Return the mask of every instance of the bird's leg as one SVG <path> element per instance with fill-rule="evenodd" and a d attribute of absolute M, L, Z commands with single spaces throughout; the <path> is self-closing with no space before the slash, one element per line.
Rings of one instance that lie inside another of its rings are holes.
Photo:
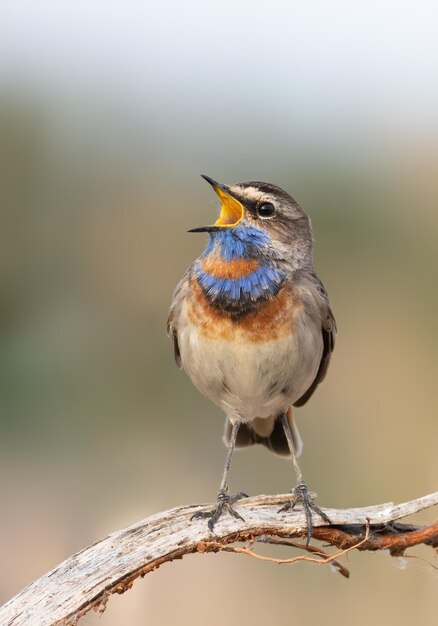
<path fill-rule="evenodd" d="M 228 495 L 228 475 L 232 457 L 240 424 L 237 421 L 232 427 L 222 479 L 219 491 L 217 497 L 216 508 L 211 511 L 202 512 L 198 512 L 193 515 L 191 519 L 196 518 L 207 518 L 209 530 L 213 532 L 215 524 L 222 515 L 225 510 L 231 515 L 236 518 L 244 521 L 241 515 L 234 510 L 232 506 L 237 500 L 249 496 L 242 492 L 232 496 Z"/>
<path fill-rule="evenodd" d="M 307 524 L 307 546 L 309 543 L 313 532 L 312 511 L 320 516 L 327 524 L 332 524 L 327 515 L 314 503 L 303 478 L 303 474 L 299 465 L 293 442 L 291 428 L 288 420 L 287 413 L 282 413 L 281 416 L 283 426 L 291 454 L 297 478 L 297 486 L 291 491 L 292 495 L 291 500 L 278 510 L 279 512 L 293 509 L 298 502 L 302 502 Z"/>

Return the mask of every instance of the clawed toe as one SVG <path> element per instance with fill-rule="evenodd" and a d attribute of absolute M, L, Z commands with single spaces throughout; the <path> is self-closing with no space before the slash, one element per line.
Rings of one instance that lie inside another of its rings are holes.
<path fill-rule="evenodd" d="M 231 506 L 237 501 L 248 496 L 246 493 L 241 492 L 231 497 L 226 491 L 222 490 L 218 493 L 216 507 L 211 511 L 200 511 L 193 514 L 190 520 L 198 518 L 208 519 L 208 528 L 212 533 L 214 529 L 214 526 L 226 510 L 226 512 L 230 515 L 239 520 L 245 521 L 243 517 Z"/>
<path fill-rule="evenodd" d="M 307 537 L 307 545 L 309 544 L 313 531 L 313 522 L 312 515 L 315 513 L 329 525 L 331 525 L 331 521 L 327 515 L 313 502 L 313 498 L 309 493 L 307 486 L 302 480 L 292 491 L 291 500 L 281 507 L 278 512 L 293 510 L 297 503 L 302 503 L 303 509 L 306 517 L 307 529 L 306 533 Z"/>

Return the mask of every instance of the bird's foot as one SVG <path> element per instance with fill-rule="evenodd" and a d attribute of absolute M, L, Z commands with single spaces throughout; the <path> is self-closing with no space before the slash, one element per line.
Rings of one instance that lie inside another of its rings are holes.
<path fill-rule="evenodd" d="M 227 491 L 221 489 L 218 494 L 217 499 L 216 508 L 211 511 L 202 511 L 194 513 L 191 519 L 200 518 L 208 519 L 208 527 L 212 533 L 216 523 L 225 511 L 237 519 L 245 521 L 243 517 L 231 506 L 237 501 L 243 498 L 247 498 L 249 496 L 245 493 L 241 492 L 235 495 L 230 496 Z"/>
<path fill-rule="evenodd" d="M 313 531 L 313 524 L 312 515 L 315 513 L 328 524 L 331 525 L 331 521 L 329 518 L 313 501 L 314 496 L 309 493 L 307 486 L 304 481 L 300 481 L 298 485 L 291 491 L 292 495 L 290 501 L 280 508 L 278 512 L 293 510 L 298 502 L 302 504 L 305 515 L 307 524 L 307 529 L 306 533 L 307 537 L 307 545 L 309 544 Z"/>

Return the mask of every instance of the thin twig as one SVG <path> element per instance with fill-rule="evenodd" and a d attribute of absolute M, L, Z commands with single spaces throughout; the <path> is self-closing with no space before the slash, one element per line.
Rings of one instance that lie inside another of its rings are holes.
<path fill-rule="evenodd" d="M 331 563 L 354 549 L 358 549 L 365 544 L 369 537 L 369 523 L 367 521 L 365 535 L 361 540 L 354 544 L 333 554 L 329 554 L 323 558 L 316 558 L 304 555 L 297 556 L 283 559 L 261 555 L 248 548 L 237 546 L 227 546 L 222 548 L 224 551 L 245 554 L 256 559 L 281 565 L 290 564 L 302 561 L 314 563 L 319 565 L 323 565 Z"/>
<path fill-rule="evenodd" d="M 325 558 L 329 556 L 329 554 L 317 546 L 311 544 L 307 544 L 303 542 L 298 542 L 274 536 L 269 536 L 265 537 L 259 537 L 257 541 L 258 543 L 262 543 L 285 546 L 307 551 Z M 332 560 L 331 564 L 333 568 L 346 578 L 349 578 L 350 574 L 349 570 L 342 564 L 336 560 Z"/>

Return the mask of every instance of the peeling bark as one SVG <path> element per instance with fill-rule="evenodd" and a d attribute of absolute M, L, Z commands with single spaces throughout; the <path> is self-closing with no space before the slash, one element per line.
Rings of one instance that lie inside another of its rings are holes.
<path fill-rule="evenodd" d="M 104 539 L 70 557 L 39 579 L 33 582 L 0 608 L 0 625 L 5 626 L 73 626 L 88 610 L 103 610 L 111 594 L 127 592 L 138 577 L 142 577 L 165 563 L 181 558 L 187 554 L 226 551 L 242 552 L 259 558 L 252 550 L 257 539 L 266 543 L 281 543 L 291 547 L 305 549 L 305 544 L 298 544 L 290 539 L 305 536 L 305 517 L 300 507 L 291 512 L 278 513 L 278 509 L 289 499 L 289 495 L 260 496 L 240 500 L 235 506 L 245 521 L 229 517 L 221 518 L 215 528 L 215 534 L 209 533 L 205 519 L 190 519 L 195 512 L 203 509 L 205 505 L 182 506 L 149 517 L 124 529 L 112 533 Z M 315 516 L 313 538 L 339 548 L 341 552 L 330 555 L 312 545 L 303 559 L 322 564 L 330 562 L 343 576 L 348 576 L 348 570 L 334 560 L 349 549 L 370 550 L 388 550 L 392 556 L 401 556 L 406 549 L 419 544 L 424 544 L 436 548 L 438 544 L 438 521 L 427 527 L 399 523 L 399 519 L 438 504 L 438 492 L 396 506 L 390 503 L 368 507 L 349 509 L 323 509 L 333 523 L 329 526 Z M 251 548 L 236 548 L 235 543 L 250 542 Z M 293 560 L 272 559 L 276 562 L 289 562 Z"/>

